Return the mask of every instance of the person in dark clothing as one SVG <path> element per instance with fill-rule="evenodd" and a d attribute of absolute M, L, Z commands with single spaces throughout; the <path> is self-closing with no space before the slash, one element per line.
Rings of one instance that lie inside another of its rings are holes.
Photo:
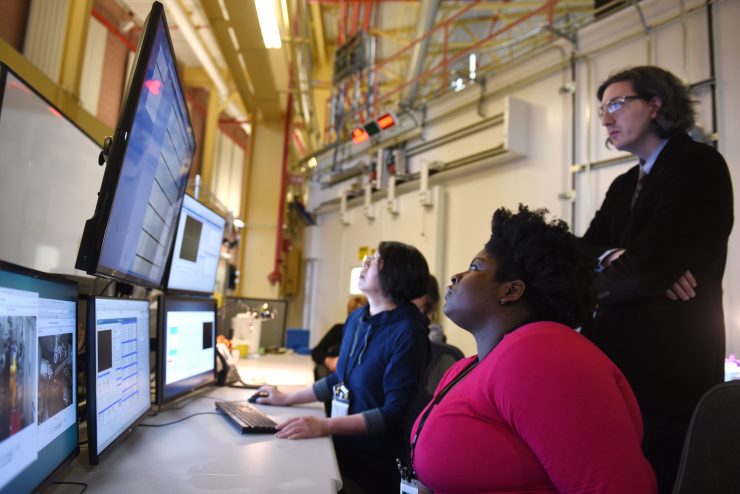
<path fill-rule="evenodd" d="M 410 403 L 415 395 L 429 358 L 428 320 L 411 301 L 425 293 L 428 285 L 429 269 L 423 256 L 415 247 L 397 242 L 381 242 L 375 255 L 365 257 L 359 279 L 359 288 L 368 298 L 368 305 L 354 311 L 346 321 L 336 371 L 307 388 L 287 395 L 272 387 L 262 388 L 269 396 L 258 399 L 259 404 L 291 405 L 317 401 L 333 401 L 331 418 L 296 417 L 278 425 L 277 438 L 297 439 L 332 435 L 344 486 L 343 492 L 385 493 L 399 491 L 400 478 L 395 459 L 405 455 L 406 441 L 402 431 Z"/>
<path fill-rule="evenodd" d="M 420 297 L 412 301 L 419 309 L 423 313 L 430 319 L 429 330 L 429 337 L 430 341 L 440 343 L 446 343 L 446 338 L 443 328 L 439 322 L 440 320 L 439 310 L 440 294 L 437 279 L 432 275 L 430 275 L 426 293 Z"/>
<path fill-rule="evenodd" d="M 686 432 L 692 412 L 704 392 L 723 380 L 725 334 L 722 298 L 722 282 L 733 219 L 733 191 L 726 160 L 712 147 L 692 140 L 687 133 L 694 125 L 694 106 L 686 86 L 672 73 L 651 65 L 623 70 L 607 79 L 598 90 L 600 120 L 609 134 L 608 143 L 639 158 L 640 163 L 614 180 L 582 240 L 601 270 L 595 281 L 598 292 L 598 311 L 583 331 L 621 369 L 636 394 L 644 422 L 643 450 L 656 472 L 660 493 L 672 493 Z"/>
<path fill-rule="evenodd" d="M 335 371 L 339 354 L 339 349 L 342 339 L 343 323 L 337 323 L 330 328 L 315 347 L 311 350 L 311 357 L 315 364 L 314 375 L 316 381 Z M 347 306 L 347 315 L 351 314 L 354 310 L 367 304 L 366 296 L 351 296 Z"/>

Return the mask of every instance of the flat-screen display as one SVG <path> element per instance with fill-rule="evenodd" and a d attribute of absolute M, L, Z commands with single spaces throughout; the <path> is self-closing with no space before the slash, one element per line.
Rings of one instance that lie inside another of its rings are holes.
<path fill-rule="evenodd" d="M 215 349 L 217 308 L 215 299 L 198 298 L 167 295 L 159 298 L 159 319 L 157 332 L 158 348 L 157 355 L 156 404 L 163 405 L 187 394 L 205 385 L 215 381 Z"/>
<path fill-rule="evenodd" d="M 225 219 L 189 195 L 185 195 L 183 201 L 173 248 L 166 286 L 168 291 L 175 291 L 210 294 L 214 291 L 216 276 L 223 238 Z"/>
<path fill-rule="evenodd" d="M 75 259 L 79 248 L 84 223 L 94 208 L 104 169 L 96 165 L 100 146 L 10 69 L 0 62 L 0 174 L 0 223 L 3 232 L 0 236 L 0 252 L 5 261 L 48 273 L 84 274 L 74 270 Z"/>
<path fill-rule="evenodd" d="M 152 288 L 161 288 L 167 260 L 171 247 L 195 148 L 194 135 L 178 75 L 172 47 L 162 4 L 155 2 L 145 24 L 126 92 L 101 186 L 94 216 L 86 222 L 76 264 L 77 269 L 125 282 Z"/>
<path fill-rule="evenodd" d="M 88 381 L 87 385 L 88 439 L 89 461 L 93 466 L 116 443 L 124 439 L 138 422 L 150 410 L 150 400 L 149 302 L 145 300 L 116 298 L 95 297 L 88 300 L 87 331 Z"/>
<path fill-rule="evenodd" d="M 78 440 L 76 385 L 76 371 L 77 283 L 0 261 L 0 492 L 31 492 L 41 485 L 58 467 L 79 453 Z"/>

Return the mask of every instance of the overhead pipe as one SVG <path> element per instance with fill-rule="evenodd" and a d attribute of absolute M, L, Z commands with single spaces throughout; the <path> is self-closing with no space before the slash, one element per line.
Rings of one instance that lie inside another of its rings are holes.
<path fill-rule="evenodd" d="M 409 89 L 405 102 L 407 107 L 412 107 L 417 96 L 420 83 L 419 76 L 422 72 L 428 49 L 431 36 L 424 36 L 433 29 L 435 20 L 440 6 L 440 0 L 428 0 L 421 3 L 421 10 L 417 27 L 415 39 L 422 39 L 416 44 L 412 53 L 410 64 L 410 68 L 407 79 L 414 82 Z"/>
<path fill-rule="evenodd" d="M 379 98 L 380 102 L 386 100 L 391 96 L 401 91 L 410 86 L 417 84 L 421 81 L 425 80 L 440 70 L 442 66 L 460 58 L 470 53 L 483 46 L 490 40 L 512 29 L 523 22 L 549 9 L 560 0 L 547 0 L 545 4 L 534 10 L 527 12 L 503 28 L 490 34 L 477 42 L 458 52 L 448 60 L 441 63 L 419 74 L 417 80 L 404 82 L 394 89 L 388 92 Z M 449 19 L 435 28 L 439 28 L 442 24 L 449 22 Z"/>
<path fill-rule="evenodd" d="M 196 30 L 190 18 L 181 6 L 179 0 L 176 0 L 165 3 L 180 31 L 183 35 L 201 64 L 213 83 L 219 95 L 222 102 L 228 102 L 225 109 L 225 111 L 237 120 L 246 122 L 246 118 L 233 102 L 229 102 L 229 92 L 228 85 L 205 47 Z M 251 134 L 251 125 L 247 123 L 242 123 L 241 127 L 247 134 Z"/>
<path fill-rule="evenodd" d="M 92 17 L 99 21 L 111 34 L 117 38 L 127 47 L 129 51 L 134 52 L 136 51 L 136 45 L 130 40 L 116 27 L 97 9 L 94 6 L 91 13 Z"/>

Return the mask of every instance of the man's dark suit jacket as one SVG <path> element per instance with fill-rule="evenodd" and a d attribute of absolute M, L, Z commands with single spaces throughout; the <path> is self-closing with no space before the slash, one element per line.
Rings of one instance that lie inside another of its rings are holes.
<path fill-rule="evenodd" d="M 683 135 L 670 139 L 658 157 L 632 209 L 630 204 L 639 173 L 638 165 L 615 179 L 583 238 L 590 253 L 596 257 L 610 248 L 625 248 L 625 254 L 596 277 L 599 305 L 595 318 L 583 331 L 621 368 L 630 383 L 644 413 L 667 413 L 690 414 L 703 393 L 716 383 L 722 382 L 725 347 L 725 335 L 721 284 L 726 262 L 728 237 L 733 225 L 733 192 L 728 168 L 722 156 L 713 148 Z M 686 270 L 690 270 L 697 280 L 696 297 L 688 302 L 669 300 L 664 293 Z"/>

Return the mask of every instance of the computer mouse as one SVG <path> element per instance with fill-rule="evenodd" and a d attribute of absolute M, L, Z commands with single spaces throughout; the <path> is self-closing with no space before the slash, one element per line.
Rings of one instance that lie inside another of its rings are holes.
<path fill-rule="evenodd" d="M 266 391 L 258 391 L 248 398 L 248 402 L 252 403 L 256 403 L 258 398 L 268 397 L 269 395 L 270 394 Z"/>

